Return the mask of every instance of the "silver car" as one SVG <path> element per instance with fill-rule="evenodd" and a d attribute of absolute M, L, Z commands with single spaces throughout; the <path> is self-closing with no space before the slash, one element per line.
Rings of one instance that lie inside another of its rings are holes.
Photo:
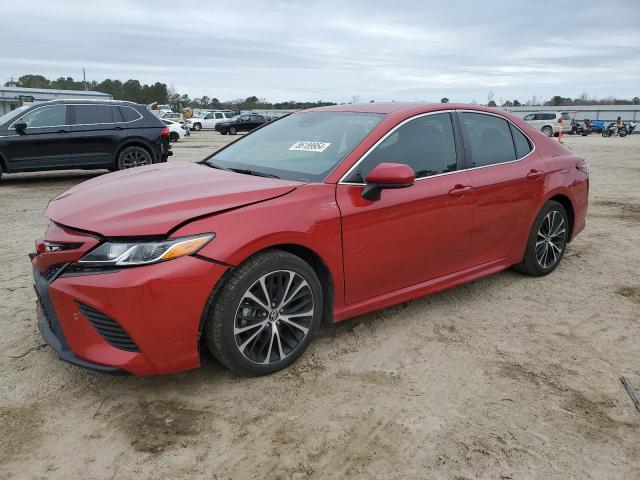
<path fill-rule="evenodd" d="M 523 117 L 524 120 L 550 137 L 558 134 L 562 128 L 563 133 L 567 133 L 571 131 L 571 118 L 567 112 L 534 112 Z"/>

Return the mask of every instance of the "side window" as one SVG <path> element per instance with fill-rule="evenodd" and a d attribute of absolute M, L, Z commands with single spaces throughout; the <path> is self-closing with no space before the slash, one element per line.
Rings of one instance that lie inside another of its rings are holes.
<path fill-rule="evenodd" d="M 553 120 L 555 119 L 555 115 L 553 114 L 542 114 L 542 119 L 545 120 Z"/>
<path fill-rule="evenodd" d="M 66 124 L 66 105 L 53 105 L 36 109 L 24 116 L 20 121 L 26 123 L 27 128 L 36 128 L 61 126 Z"/>
<path fill-rule="evenodd" d="M 215 114 L 215 119 L 220 119 L 224 118 L 223 113 L 219 112 L 218 112 L 216 113 Z"/>
<path fill-rule="evenodd" d="M 532 149 L 530 142 L 522 132 L 512 124 L 509 124 L 511 131 L 515 148 L 517 160 L 521 158 L 528 154 Z"/>
<path fill-rule="evenodd" d="M 509 124 L 505 119 L 495 116 L 477 113 L 460 112 L 459 116 L 463 130 L 469 143 L 472 165 L 474 167 L 484 166 L 512 161 L 516 159 L 515 150 L 510 129 Z"/>
<path fill-rule="evenodd" d="M 133 107 L 122 106 L 118 107 L 122 116 L 123 117 L 125 122 L 128 122 L 136 120 L 142 117 L 140 115 L 135 109 L 131 108 Z"/>
<path fill-rule="evenodd" d="M 365 157 L 358 167 L 346 181 L 362 183 L 370 171 L 380 163 L 402 163 L 411 167 L 415 171 L 417 179 L 456 170 L 457 166 L 455 143 L 450 113 L 442 113 L 420 117 L 409 121 L 397 129 Z"/>
<path fill-rule="evenodd" d="M 534 120 L 535 116 L 534 114 L 530 114 L 528 115 L 523 118 L 523 120 L 528 121 Z"/>
<path fill-rule="evenodd" d="M 96 124 L 113 123 L 112 108 L 108 105 L 75 105 L 75 124 L 81 125 L 90 124 Z"/>

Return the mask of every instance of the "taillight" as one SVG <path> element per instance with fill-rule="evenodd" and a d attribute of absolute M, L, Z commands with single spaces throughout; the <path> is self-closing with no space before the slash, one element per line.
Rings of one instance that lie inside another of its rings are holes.
<path fill-rule="evenodd" d="M 558 124 L 562 124 L 563 122 L 563 121 L 562 117 L 559 117 L 558 120 Z"/>
<path fill-rule="evenodd" d="M 169 129 L 168 127 L 164 127 L 161 132 L 160 135 L 160 136 L 164 137 L 168 137 L 169 135 Z"/>

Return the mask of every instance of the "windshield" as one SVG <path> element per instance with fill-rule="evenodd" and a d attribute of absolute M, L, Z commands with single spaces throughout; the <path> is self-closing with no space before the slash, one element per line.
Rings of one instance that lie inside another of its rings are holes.
<path fill-rule="evenodd" d="M 7 123 L 15 118 L 16 118 L 26 110 L 29 106 L 27 105 L 28 106 L 23 106 L 16 109 L 1 116 L 0 117 L 0 125 Z"/>
<path fill-rule="evenodd" d="M 275 121 L 237 141 L 210 157 L 206 162 L 212 166 L 226 168 L 248 170 L 277 176 L 284 179 L 302 181 L 322 181 L 365 137 L 385 116 L 381 114 L 345 112 L 316 112 L 296 113 Z"/>

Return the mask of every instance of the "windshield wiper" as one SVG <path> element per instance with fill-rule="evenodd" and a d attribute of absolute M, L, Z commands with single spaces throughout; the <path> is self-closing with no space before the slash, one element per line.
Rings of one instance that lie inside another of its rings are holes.
<path fill-rule="evenodd" d="M 218 169 L 226 171 L 232 171 L 232 170 L 226 167 L 221 166 L 217 164 L 211 163 L 205 161 L 204 164 L 212 168 Z"/>
<path fill-rule="evenodd" d="M 255 170 L 236 168 L 229 168 L 225 170 L 229 170 L 238 173 L 252 175 L 262 177 L 274 178 L 279 179 L 280 177 L 276 175 L 263 172 L 255 171 Z"/>

